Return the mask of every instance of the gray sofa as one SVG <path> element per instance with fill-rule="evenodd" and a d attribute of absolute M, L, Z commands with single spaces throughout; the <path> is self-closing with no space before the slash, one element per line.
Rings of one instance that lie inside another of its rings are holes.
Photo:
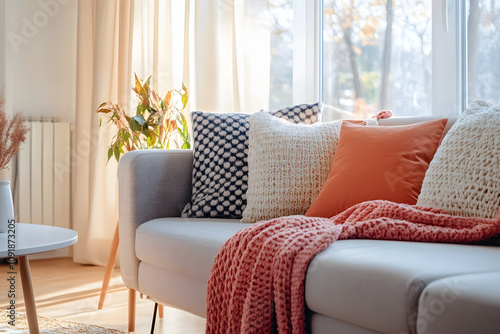
<path fill-rule="evenodd" d="M 414 333 L 430 334 L 457 333 L 500 333 L 500 247 L 487 246 L 366 240 L 341 240 L 333 244 L 314 258 L 307 272 L 305 297 L 307 303 L 310 333 L 389 333 L 393 334 Z M 180 213 L 191 196 L 192 150 L 145 150 L 127 153 L 121 160 L 119 167 L 119 209 L 121 273 L 126 286 L 161 304 L 181 309 L 203 317 L 205 313 L 206 286 L 213 260 L 224 242 L 241 229 L 250 225 L 227 219 L 192 219 L 180 218 Z M 405 124 L 425 120 L 420 118 L 388 119 L 382 125 Z M 131 293 L 129 316 L 133 317 L 135 302 Z"/>

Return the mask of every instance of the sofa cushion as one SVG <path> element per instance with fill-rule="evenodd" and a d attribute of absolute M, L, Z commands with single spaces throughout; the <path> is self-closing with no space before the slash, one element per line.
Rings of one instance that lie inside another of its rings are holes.
<path fill-rule="evenodd" d="M 308 322 L 310 329 L 306 333 L 323 334 L 378 334 L 380 333 L 364 328 L 360 327 L 350 323 L 344 322 L 334 318 L 330 317 L 317 313 L 311 313 Z"/>
<path fill-rule="evenodd" d="M 421 193 L 418 198 L 418 205 L 429 206 L 440 208 L 452 214 L 468 217 L 478 217 L 493 218 L 500 210 L 500 106 L 494 106 L 485 101 L 475 100 L 460 117 L 447 134 L 430 165 L 423 182 Z"/>
<path fill-rule="evenodd" d="M 304 215 L 318 195 L 329 174 L 340 134 L 341 122 L 322 123 L 310 125 L 293 124 L 264 113 L 256 113 L 250 117 L 248 165 L 249 169 L 248 180 L 247 205 L 243 213 L 242 222 L 251 223 L 283 216 L 296 215 Z"/>
<path fill-rule="evenodd" d="M 379 332 L 388 333 L 414 333 L 419 296 L 425 287 L 433 281 L 450 276 L 470 273 L 500 270 L 500 247 L 389 241 L 373 240 L 340 240 L 331 245 L 312 260 L 309 266 L 306 278 L 306 304 L 312 311 Z"/>
<path fill-rule="evenodd" d="M 409 204 L 416 204 L 426 171 L 440 143 L 447 119 L 440 119 L 427 122 L 398 126 L 364 126 L 343 122 L 339 142 L 328 178 L 318 197 L 309 210 L 307 216 L 324 217 L 328 218 L 336 215 L 356 204 L 371 200 L 388 200 L 393 202 Z"/>
<path fill-rule="evenodd" d="M 206 317 L 206 292 L 207 280 L 195 278 L 183 275 L 177 272 L 173 271 L 143 262 L 141 262 L 139 268 L 139 291 L 150 298 L 159 303 L 168 306 L 180 309 L 197 315 L 201 317 Z"/>
<path fill-rule="evenodd" d="M 237 220 L 225 219 L 168 218 L 160 218 L 145 223 L 139 226 L 136 233 L 136 254 L 138 259 L 153 265 L 182 275 L 199 279 L 208 280 L 212 265 L 217 253 L 225 242 L 239 230 L 251 225 L 241 223 Z"/>
<path fill-rule="evenodd" d="M 248 140 L 248 133 L 249 125 L 247 119 L 250 114 L 224 113 L 209 113 L 196 111 L 191 114 L 193 126 L 193 144 L 194 158 L 193 162 L 192 195 L 191 201 L 187 204 L 182 213 L 183 217 L 214 218 L 218 217 L 231 218 L 240 218 L 246 204 L 247 177 L 248 169 L 247 162 Z M 292 123 L 311 124 L 316 123 L 319 119 L 323 103 L 297 105 L 269 113 Z"/>
<path fill-rule="evenodd" d="M 428 285 L 424 290 L 420 298 L 418 313 L 416 324 L 418 334 L 466 334 L 471 333 L 496 334 L 500 332 L 500 272 L 492 272 L 455 276 L 435 281 Z"/>

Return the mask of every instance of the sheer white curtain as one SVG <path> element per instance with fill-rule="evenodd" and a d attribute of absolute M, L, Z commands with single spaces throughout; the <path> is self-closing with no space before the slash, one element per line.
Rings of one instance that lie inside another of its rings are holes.
<path fill-rule="evenodd" d="M 191 88 L 195 94 L 194 104 L 197 109 L 215 112 L 255 112 L 267 107 L 269 98 L 270 48 L 270 35 L 271 23 L 268 0 L 243 1 L 239 0 L 224 0 L 212 1 L 196 0 L 190 26 L 193 30 L 193 56 L 194 62 L 191 73 Z"/>
<path fill-rule="evenodd" d="M 107 165 L 107 148 L 113 136 L 113 129 L 105 127 L 98 128 L 99 118 L 95 111 L 102 102 L 113 101 L 128 106 L 130 98 L 131 76 L 131 56 L 133 16 L 133 0 L 87 0 L 78 2 L 77 80 L 77 95 L 74 142 L 72 203 L 73 227 L 79 232 L 79 241 L 74 248 L 74 258 L 75 262 L 104 265 L 107 260 L 111 239 L 117 222 L 117 165 L 111 160 Z"/>
<path fill-rule="evenodd" d="M 188 87 L 190 95 L 190 109 L 214 112 L 255 112 L 268 106 L 270 77 L 270 37 L 271 23 L 268 0 L 184 0 L 136 0 L 134 33 L 133 70 L 144 79 L 152 75 L 152 84 L 163 94 L 167 89 L 179 88 L 182 81 Z"/>
<path fill-rule="evenodd" d="M 75 144 L 74 184 L 73 191 L 73 220 L 75 229 L 79 232 L 79 241 L 76 245 L 74 259 L 78 262 L 105 265 L 117 218 L 116 164 L 112 161 L 106 165 L 106 152 L 115 129 L 98 128 L 98 117 L 95 112 L 99 104 L 105 101 L 118 102 L 133 110 L 137 102 L 135 96 L 130 102 L 133 72 L 142 80 L 152 76 L 152 85 L 161 96 L 171 89 L 179 89 L 183 82 L 189 89 L 189 109 L 216 112 L 255 112 L 268 107 L 270 77 L 270 33 L 271 25 L 267 0 L 104 0 L 79 1 L 78 68 L 77 106 Z"/>
<path fill-rule="evenodd" d="M 183 76 L 184 54 L 188 54 L 184 50 L 184 25 L 185 19 L 184 2 L 176 0 L 135 0 L 135 19 L 133 41 L 133 53 L 132 68 L 139 78 L 146 79 L 152 75 L 152 85 L 162 97 L 168 90 L 180 88 Z"/>

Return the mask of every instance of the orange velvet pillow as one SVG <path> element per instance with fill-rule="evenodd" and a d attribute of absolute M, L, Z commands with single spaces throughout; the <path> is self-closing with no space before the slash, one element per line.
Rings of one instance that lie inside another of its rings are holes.
<path fill-rule="evenodd" d="M 441 119 L 426 122 L 400 126 L 365 126 L 344 122 L 342 126 L 338 146 L 333 159 L 331 171 L 320 193 L 306 214 L 307 216 L 322 217 L 332 217 L 354 205 L 365 201 L 381 199 L 399 203 L 416 204 L 427 168 L 435 153 L 440 143 L 447 119 Z"/>

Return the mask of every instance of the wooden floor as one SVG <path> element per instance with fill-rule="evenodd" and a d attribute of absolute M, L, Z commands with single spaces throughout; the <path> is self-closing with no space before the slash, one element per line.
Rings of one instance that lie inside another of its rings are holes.
<path fill-rule="evenodd" d="M 114 271 L 104 305 L 103 310 L 97 310 L 98 301 L 105 268 L 96 266 L 88 266 L 74 263 L 70 258 L 57 258 L 55 259 L 31 260 L 30 264 L 38 315 L 65 320 L 107 327 L 127 331 L 128 289 L 124 286 L 118 268 Z M 155 334 L 204 333 L 205 325 L 205 319 L 169 307 L 165 307 L 164 319 L 157 319 Z M 138 294 L 136 314 L 136 333 L 149 333 L 150 329 L 154 305 L 152 301 L 140 299 Z M 3 263 L 0 266 L 0 308 L 5 309 L 9 300 L 7 293 L 7 265 Z M 20 277 L 17 277 L 16 296 L 17 311 L 24 312 L 24 305 Z"/>

